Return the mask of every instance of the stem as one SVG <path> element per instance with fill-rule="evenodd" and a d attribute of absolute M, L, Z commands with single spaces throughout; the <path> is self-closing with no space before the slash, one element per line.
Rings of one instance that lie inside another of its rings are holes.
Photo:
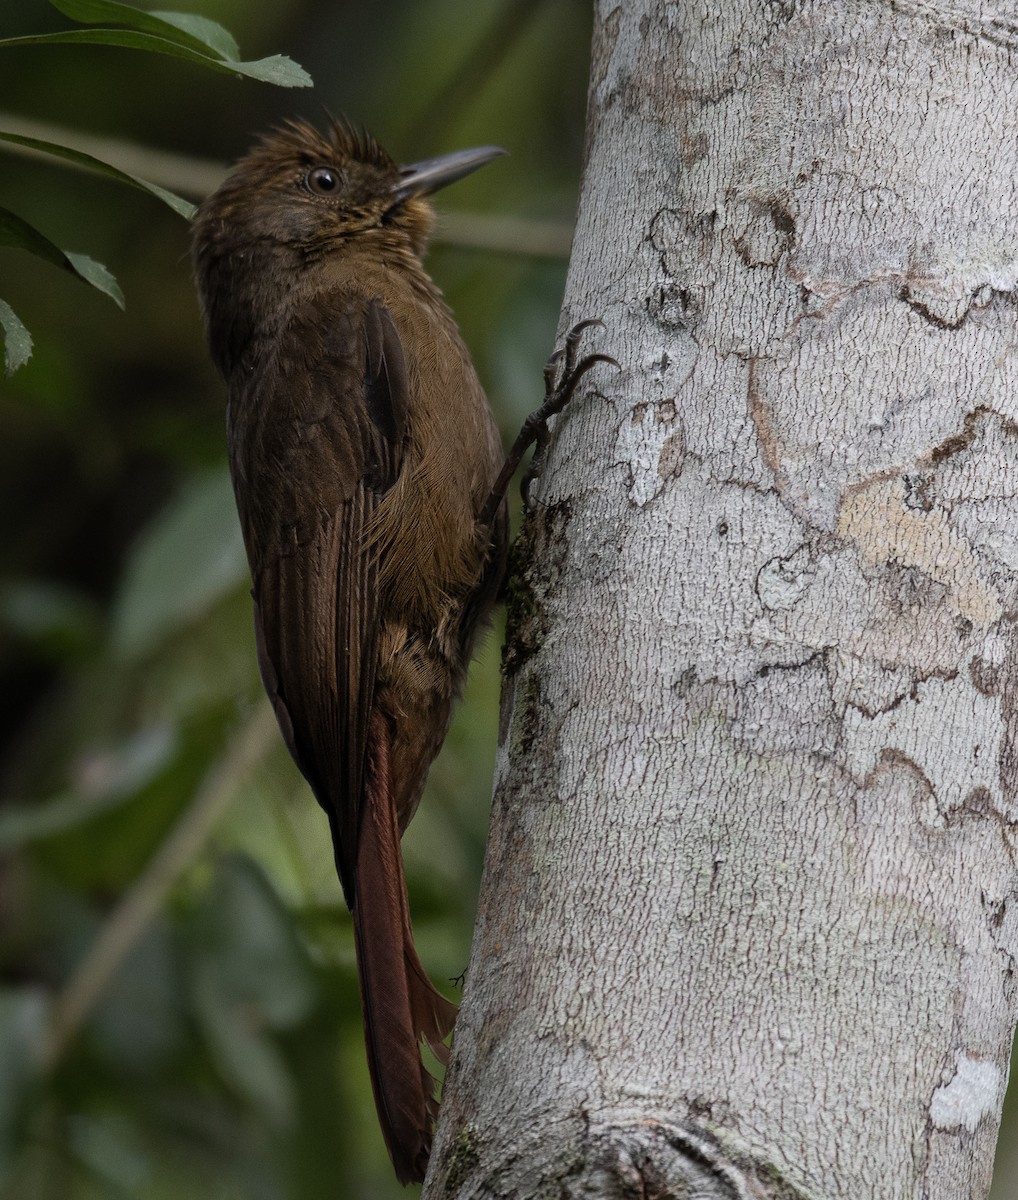
<path fill-rule="evenodd" d="M 190 805 L 135 882 L 111 914 L 54 1005 L 47 1038 L 40 1051 L 43 1068 L 51 1071 L 59 1062 L 123 962 L 163 904 L 174 883 L 201 852 L 237 794 L 240 783 L 256 765 L 274 740 L 276 729 L 274 716 L 268 704 L 260 702 L 254 715 L 233 737 L 224 755 L 212 767 Z"/>

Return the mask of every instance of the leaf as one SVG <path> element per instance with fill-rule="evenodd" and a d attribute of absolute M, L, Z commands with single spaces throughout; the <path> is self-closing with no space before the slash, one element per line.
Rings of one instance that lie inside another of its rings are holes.
<path fill-rule="evenodd" d="M 114 611 L 112 636 L 114 647 L 126 657 L 136 657 L 151 650 L 161 639 L 206 611 L 214 602 L 247 579 L 247 565 L 228 472 L 224 469 L 194 477 L 179 495 L 150 525 L 130 557 Z"/>
<path fill-rule="evenodd" d="M 181 197 L 142 178 L 121 170 L 91 155 L 60 144 L 0 130 L 0 140 L 19 145 L 80 165 L 116 181 L 138 188 L 160 199 L 181 216 L 189 220 L 194 216 L 195 206 Z"/>
<path fill-rule="evenodd" d="M 114 25 L 122 25 L 147 33 L 177 41 L 203 51 L 210 50 L 221 58 L 234 61 L 239 60 L 239 50 L 233 36 L 223 27 L 210 19 L 187 13 L 143 11 L 115 0 L 50 0 L 51 6 L 70 18 L 84 24 L 100 24 L 108 22 Z"/>
<path fill-rule="evenodd" d="M 77 30 L 0 39 L 0 49 L 32 45 L 69 44 L 93 44 L 145 50 L 198 63 L 235 76 L 248 77 L 286 87 L 301 87 L 312 86 L 313 80 L 300 66 L 287 57 L 278 55 L 249 62 L 228 60 L 195 50 L 189 44 L 132 30 L 98 29 Z"/>
<path fill-rule="evenodd" d="M 62 662 L 86 649 L 97 645 L 101 628 L 98 606 L 81 591 L 48 580 L 20 579 L 12 578 L 0 583 L 0 634 L 12 635 L 30 642 L 36 651 Z"/>
<path fill-rule="evenodd" d="M 111 976 L 91 1018 L 92 1033 L 107 1063 L 126 1072 L 150 1071 L 169 1065 L 168 1060 L 186 1047 L 190 1034 L 180 962 L 181 945 L 175 934 L 168 913 L 155 915 Z M 127 1195 L 136 1196 L 145 1193 L 131 1190 Z M 102 936 L 98 928 L 93 936 Z"/>
<path fill-rule="evenodd" d="M 102 1189 L 101 1194 L 108 1196 L 137 1196 L 143 1194 L 155 1173 L 142 1132 L 124 1113 L 104 1113 L 85 1112 L 76 1114 L 70 1124 L 68 1141 L 78 1163 L 86 1166 Z"/>
<path fill-rule="evenodd" d="M 203 946 L 223 991 L 258 1009 L 262 1024 L 279 1031 L 294 1028 L 306 1014 L 314 1002 L 314 980 L 305 949 L 294 931 L 291 915 L 262 868 L 244 855 L 232 854 L 220 858 L 215 882 L 202 909 L 195 914 L 196 942 Z"/>
<path fill-rule="evenodd" d="M 195 1014 L 203 1028 L 223 1077 L 260 1109 L 266 1119 L 279 1128 L 290 1124 L 296 1107 L 293 1085 L 284 1059 L 268 1032 L 292 1029 L 308 1014 L 316 998 L 314 976 L 289 914 L 260 868 L 246 858 L 231 856 L 220 860 L 214 885 L 193 917 L 191 980 Z"/>
<path fill-rule="evenodd" d="M 15 1135 L 20 1115 L 26 1106 L 38 1072 L 35 1051 L 42 1036 L 46 1011 L 42 987 L 4 987 L 0 992 L 0 1079 L 4 1080 L 0 1093 L 0 1179 L 5 1176 L 10 1157 L 15 1148 Z"/>
<path fill-rule="evenodd" d="M 84 255 L 66 252 L 23 219 L 7 209 L 0 208 L 0 244 L 23 249 L 48 262 L 72 273 L 108 295 L 123 309 L 124 305 L 123 296 L 114 277 L 105 267 Z"/>
<path fill-rule="evenodd" d="M 195 1007 L 209 1045 L 209 1050 L 224 1080 L 258 1110 L 261 1117 L 272 1129 L 283 1130 L 292 1127 L 297 1106 L 295 1090 L 285 1059 L 277 1046 L 253 1018 L 251 1008 L 219 990 L 214 967 L 210 963 L 204 970 L 196 969 L 193 986 Z"/>
<path fill-rule="evenodd" d="M 96 754 L 88 768 L 91 778 L 87 784 L 40 804 L 6 803 L 0 811 L 0 849 L 5 853 L 40 839 L 58 835 L 75 828 L 129 801 L 161 772 L 177 751 L 178 742 L 175 728 L 167 723 L 156 723 L 126 738 L 120 745 Z"/>
<path fill-rule="evenodd" d="M 231 33 L 216 22 L 196 14 L 166 11 L 153 11 L 149 15 L 178 28 L 191 35 L 227 60 L 236 61 L 240 58 L 239 48 Z"/>
<path fill-rule="evenodd" d="M 0 299 L 0 326 L 3 330 L 5 374 L 8 378 L 29 360 L 32 350 L 32 339 L 30 333 L 7 303 Z"/>
<path fill-rule="evenodd" d="M 114 276 L 104 265 L 83 254 L 67 251 L 65 256 L 75 273 L 98 290 L 108 295 L 123 309 L 124 301 L 122 292 Z"/>

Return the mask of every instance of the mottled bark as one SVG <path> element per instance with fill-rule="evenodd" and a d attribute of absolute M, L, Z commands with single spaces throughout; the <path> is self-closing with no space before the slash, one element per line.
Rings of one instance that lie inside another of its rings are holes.
<path fill-rule="evenodd" d="M 1015 1018 L 1015 823 L 1018 818 L 1018 361 L 1014 294 L 1018 280 L 1018 30 L 967 2 L 598 4 L 588 119 L 588 154 L 563 322 L 600 314 L 608 327 L 593 340 L 624 367 L 595 377 L 558 425 L 537 509 L 525 529 L 513 595 L 504 716 L 492 829 L 475 943 L 427 1196 L 432 1197 L 707 1197 L 981 1200 L 986 1194 Z"/>

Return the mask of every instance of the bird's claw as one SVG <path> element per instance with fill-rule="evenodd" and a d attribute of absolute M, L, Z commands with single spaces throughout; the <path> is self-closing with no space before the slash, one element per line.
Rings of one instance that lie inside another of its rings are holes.
<path fill-rule="evenodd" d="M 578 350 L 584 330 L 594 326 L 605 327 L 600 319 L 586 319 L 573 325 L 564 339 L 564 344 L 556 349 L 549 358 L 544 369 L 545 397 L 541 405 L 527 417 L 513 445 L 479 518 L 481 524 L 490 525 L 501 504 L 509 483 L 519 466 L 525 452 L 531 444 L 536 446 L 531 465 L 520 485 L 525 510 L 531 507 L 529 492 L 532 481 L 542 473 L 544 455 L 550 436 L 547 426 L 548 419 L 562 411 L 571 398 L 582 378 L 595 364 L 603 362 L 621 369 L 620 365 L 612 356 L 596 353 L 577 360 Z"/>
<path fill-rule="evenodd" d="M 529 415 L 524 424 L 524 429 L 531 431 L 535 449 L 531 464 L 521 482 L 521 494 L 525 510 L 531 509 L 530 489 L 533 483 L 542 474 L 544 455 L 550 436 L 547 426 L 549 418 L 560 413 L 568 403 L 584 375 L 598 363 L 603 362 L 622 369 L 617 360 L 609 355 L 597 353 L 589 355 L 577 361 L 578 350 L 584 331 L 592 327 L 604 327 L 604 322 L 596 317 L 576 322 L 569 330 L 562 345 L 551 354 L 544 369 L 545 397 L 540 407 Z"/>

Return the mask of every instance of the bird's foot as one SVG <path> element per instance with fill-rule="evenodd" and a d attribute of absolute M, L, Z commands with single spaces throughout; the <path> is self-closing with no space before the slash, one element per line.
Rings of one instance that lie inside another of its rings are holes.
<path fill-rule="evenodd" d="M 555 350 L 548 360 L 544 369 L 545 395 L 543 403 L 525 419 L 485 507 L 483 521 L 490 524 L 501 502 L 509 483 L 519 466 L 525 452 L 532 445 L 536 446 L 532 462 L 521 483 L 521 493 L 525 509 L 530 507 L 529 491 L 533 482 L 542 472 L 545 453 L 550 436 L 547 423 L 551 417 L 561 412 L 568 403 L 584 375 L 598 363 L 603 362 L 621 369 L 617 360 L 606 354 L 594 353 L 578 359 L 579 346 L 585 329 L 596 326 L 605 327 L 600 319 L 587 319 L 574 324 L 567 334 L 563 345 Z"/>
<path fill-rule="evenodd" d="M 535 448 L 531 463 L 521 482 L 521 495 L 525 509 L 531 508 L 530 488 L 543 472 L 545 454 L 550 438 L 547 422 L 550 417 L 559 414 L 568 403 L 584 375 L 600 361 L 622 369 L 616 359 L 608 355 L 595 353 L 577 360 L 579 345 L 585 330 L 591 327 L 604 327 L 604 322 L 599 319 L 586 319 L 575 324 L 569 331 L 562 346 L 558 347 L 549 358 L 544 369 L 545 398 L 541 406 L 526 418 L 520 435 L 529 437 L 526 445 L 533 443 Z"/>

